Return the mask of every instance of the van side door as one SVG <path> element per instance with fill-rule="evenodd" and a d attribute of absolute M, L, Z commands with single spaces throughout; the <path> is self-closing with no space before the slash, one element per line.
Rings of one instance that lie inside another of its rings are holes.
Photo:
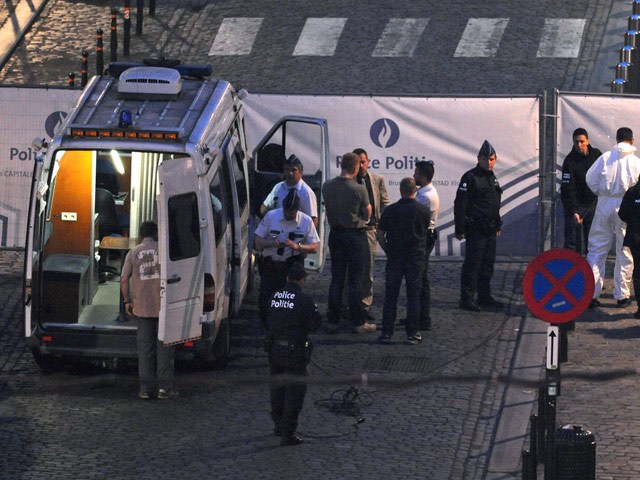
<path fill-rule="evenodd" d="M 230 177 L 229 182 L 231 190 L 232 207 L 234 214 L 230 215 L 232 232 L 232 257 L 231 262 L 233 270 L 233 295 L 231 307 L 233 314 L 237 314 L 240 309 L 242 300 L 247 289 L 250 271 L 249 230 L 250 213 L 248 179 L 248 170 L 246 154 L 240 139 L 237 122 L 225 140 L 223 147 L 223 154 Z"/>
<path fill-rule="evenodd" d="M 177 159 L 165 160 L 158 166 L 159 192 L 157 199 L 159 236 L 159 256 L 161 267 L 161 304 L 158 339 L 166 343 L 179 343 L 192 339 L 200 338 L 202 334 L 204 281 L 204 252 L 203 231 L 208 223 L 202 207 L 201 191 L 195 163 L 191 156 Z"/>
<path fill-rule="evenodd" d="M 325 211 L 321 194 L 321 189 L 329 172 L 329 142 L 327 120 L 318 118 L 297 116 L 285 116 L 278 121 L 258 144 L 253 152 L 254 166 L 253 200 L 254 204 L 254 212 L 259 212 L 260 206 L 271 190 L 282 179 L 284 159 L 294 153 L 302 162 L 304 167 L 303 180 L 309 185 L 316 195 L 318 211 L 318 223 L 317 228 L 320 239 L 317 254 L 306 255 L 305 268 L 316 271 L 321 270 L 324 263 Z"/>

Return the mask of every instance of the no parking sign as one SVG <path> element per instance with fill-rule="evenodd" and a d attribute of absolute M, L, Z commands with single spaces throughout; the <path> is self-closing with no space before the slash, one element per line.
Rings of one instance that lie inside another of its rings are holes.
<path fill-rule="evenodd" d="M 565 249 L 553 249 L 542 253 L 534 258 L 528 266 L 525 272 L 523 284 L 523 292 L 526 304 L 532 314 L 544 321 L 555 324 L 565 323 L 574 320 L 587 309 L 593 296 L 595 286 L 592 269 L 583 257 L 574 251 Z"/>

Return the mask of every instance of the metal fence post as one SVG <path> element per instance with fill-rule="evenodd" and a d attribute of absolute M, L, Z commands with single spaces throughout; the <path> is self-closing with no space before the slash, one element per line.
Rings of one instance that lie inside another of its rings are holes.
<path fill-rule="evenodd" d="M 104 70 L 104 58 L 103 35 L 103 29 L 97 29 L 96 34 L 97 37 L 96 42 L 96 71 L 97 75 L 102 75 Z"/>
<path fill-rule="evenodd" d="M 82 50 L 81 55 L 82 60 L 81 67 L 81 86 L 83 89 L 86 85 L 88 81 L 88 53 L 86 50 Z"/>
<path fill-rule="evenodd" d="M 117 43 L 118 45 L 117 36 L 117 9 L 112 7 L 111 12 L 110 40 L 110 58 L 111 62 L 117 62 Z"/>
<path fill-rule="evenodd" d="M 123 34 L 123 56 L 129 56 L 130 52 L 130 46 L 131 24 L 131 15 L 130 0 L 125 0 L 124 11 Z"/>

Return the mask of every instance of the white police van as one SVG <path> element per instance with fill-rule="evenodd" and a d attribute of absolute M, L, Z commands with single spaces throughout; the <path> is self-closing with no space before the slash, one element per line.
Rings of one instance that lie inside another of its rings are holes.
<path fill-rule="evenodd" d="M 237 314 L 253 275 L 252 249 L 253 214 L 270 188 L 282 175 L 282 156 L 299 149 L 306 151 L 305 171 L 314 172 L 307 178 L 318 194 L 328 168 L 327 126 L 325 120 L 302 117 L 282 117 L 250 156 L 247 149 L 241 97 L 227 81 L 209 79 L 211 67 L 177 65 L 111 64 L 108 75 L 93 77 L 50 143 L 40 140 L 30 200 L 24 278 L 25 339 L 42 369 L 57 369 L 69 359 L 85 359 L 105 366 L 136 357 L 136 321 L 125 316 L 118 278 L 126 253 L 138 243 L 139 224 L 147 219 L 158 223 L 161 272 L 161 306 L 158 338 L 167 344 L 178 344 L 178 358 L 199 358 L 211 366 L 226 366 L 230 352 L 230 319 Z M 306 260 L 311 268 L 321 268 L 321 255 Z"/>

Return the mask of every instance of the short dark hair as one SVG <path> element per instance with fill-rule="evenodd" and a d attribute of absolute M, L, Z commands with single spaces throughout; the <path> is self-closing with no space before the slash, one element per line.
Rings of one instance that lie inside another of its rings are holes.
<path fill-rule="evenodd" d="M 302 163 L 300 159 L 294 154 L 292 154 L 284 161 L 283 165 L 283 169 L 286 168 L 290 168 L 294 167 L 303 172 L 304 168 Z"/>
<path fill-rule="evenodd" d="M 585 136 L 588 140 L 589 136 L 588 133 L 585 128 L 579 127 L 574 130 L 572 137 L 574 139 L 578 136 Z"/>
<path fill-rule="evenodd" d="M 355 170 L 357 165 L 359 165 L 360 161 L 356 154 L 350 152 L 347 153 L 343 154 L 341 162 L 341 169 L 349 173 L 353 173 Z"/>
<path fill-rule="evenodd" d="M 400 182 L 400 191 L 402 198 L 406 198 L 415 193 L 417 189 L 416 183 L 414 179 L 410 177 L 404 177 Z"/>
<path fill-rule="evenodd" d="M 301 280 L 307 276 L 307 272 L 302 264 L 298 262 L 294 262 L 290 268 L 287 274 L 288 279 L 292 280 L 297 281 Z"/>
<path fill-rule="evenodd" d="M 633 139 L 633 133 L 631 129 L 627 127 L 622 127 L 617 130 L 616 136 L 616 140 L 618 143 L 623 142 L 631 142 Z"/>
<path fill-rule="evenodd" d="M 368 158 L 368 155 L 366 151 L 362 148 L 357 148 L 353 150 L 353 153 L 357 155 L 361 155 L 363 154 L 367 156 Z"/>
<path fill-rule="evenodd" d="M 419 161 L 414 164 L 417 170 L 420 175 L 425 177 L 430 182 L 432 181 L 434 174 L 434 161 Z"/>
<path fill-rule="evenodd" d="M 150 237 L 157 241 L 158 239 L 158 228 L 156 223 L 152 221 L 145 221 L 140 224 L 139 230 L 139 235 L 141 239 L 145 238 Z"/>

